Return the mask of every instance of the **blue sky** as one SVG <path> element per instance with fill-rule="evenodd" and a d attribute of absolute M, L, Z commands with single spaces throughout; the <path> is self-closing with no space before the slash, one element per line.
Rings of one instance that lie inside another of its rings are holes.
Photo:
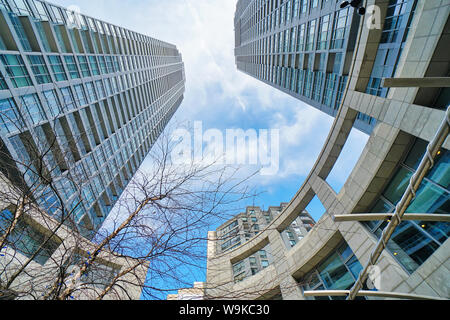
<path fill-rule="evenodd" d="M 83 13 L 126 28 L 175 44 L 182 53 L 186 71 L 186 91 L 184 100 L 172 123 L 202 121 L 204 129 L 215 128 L 224 132 L 229 128 L 256 129 L 280 129 L 280 170 L 278 175 L 266 177 L 258 176 L 252 181 L 264 194 L 248 205 L 271 206 L 290 201 L 303 183 L 319 154 L 333 122 L 331 117 L 249 76 L 237 71 L 234 58 L 234 27 L 233 23 L 236 0 L 76 0 L 52 0 L 51 2 L 65 6 L 78 6 Z M 339 160 L 328 181 L 335 190 L 339 191 L 351 171 L 368 139 L 367 135 L 354 130 Z M 316 199 L 308 208 L 317 221 L 325 210 Z"/>

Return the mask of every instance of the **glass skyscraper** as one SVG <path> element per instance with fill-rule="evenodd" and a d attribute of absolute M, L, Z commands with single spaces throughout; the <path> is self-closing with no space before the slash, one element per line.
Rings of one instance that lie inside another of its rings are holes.
<path fill-rule="evenodd" d="M 340 9 L 340 1 L 330 0 L 238 0 L 235 16 L 235 52 L 237 68 L 241 71 L 254 77 L 334 117 L 338 112 L 347 83 L 360 19 L 359 15 L 350 7 Z M 354 126 L 366 133 L 370 133 L 376 124 L 374 119 L 360 112 Z"/>
<path fill-rule="evenodd" d="M 100 227 L 125 188 L 174 113 L 182 102 L 185 84 L 184 67 L 180 53 L 174 45 L 38 0 L 0 0 L 0 103 L 1 169 L 18 184 L 24 183 L 35 190 L 35 197 L 41 207 L 56 217 L 61 214 L 59 202 L 54 190 L 45 184 L 50 178 L 68 209 L 73 210 L 73 217 L 82 234 L 89 238 Z"/>

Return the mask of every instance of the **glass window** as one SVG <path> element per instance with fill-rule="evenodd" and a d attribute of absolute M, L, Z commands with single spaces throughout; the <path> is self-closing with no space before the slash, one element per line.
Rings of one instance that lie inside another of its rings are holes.
<path fill-rule="evenodd" d="M 60 57 L 55 55 L 50 55 L 52 56 L 48 56 L 49 62 L 54 75 L 56 81 L 65 81 L 68 79 L 62 62 Z"/>
<path fill-rule="evenodd" d="M 363 269 L 362 265 L 360 263 L 356 257 L 356 256 L 353 255 L 346 263 L 347 266 L 350 271 L 355 279 L 357 279 Z"/>
<path fill-rule="evenodd" d="M 80 67 L 81 72 L 83 77 L 87 77 L 91 76 L 91 73 L 89 69 L 89 65 L 86 57 L 84 56 L 77 56 L 77 57 Z"/>
<path fill-rule="evenodd" d="M 20 131 L 24 126 L 24 124 L 19 111 L 15 103 L 12 98 L 0 100 L 0 122 L 2 130 L 7 133 L 14 133 Z"/>
<path fill-rule="evenodd" d="M 43 91 L 42 93 L 46 101 L 48 107 L 52 115 L 52 117 L 56 117 L 60 115 L 62 112 L 61 106 L 57 97 L 56 91 L 54 90 Z"/>
<path fill-rule="evenodd" d="M 448 214 L 450 211 L 449 203 L 450 199 L 450 193 L 446 190 L 436 185 L 431 182 L 426 181 L 421 184 L 419 189 L 416 193 L 416 197 L 407 209 L 407 213 L 429 213 Z"/>
<path fill-rule="evenodd" d="M 3 9 L 7 11 L 12 11 L 12 10 L 10 6 L 6 0 L 0 0 L 0 9 Z"/>
<path fill-rule="evenodd" d="M 33 2 L 36 8 L 38 14 L 41 21 L 48 21 L 48 13 L 43 3 L 39 1 L 35 1 Z"/>
<path fill-rule="evenodd" d="M 31 15 L 32 12 L 27 3 L 23 0 L 14 0 L 13 3 L 15 5 L 14 12 L 15 12 L 19 15 Z"/>
<path fill-rule="evenodd" d="M 440 149 L 435 160 L 435 164 L 427 178 L 434 182 L 447 189 L 450 187 L 450 153 Z M 420 164 L 420 163 L 426 152 L 427 144 L 424 140 L 418 139 L 411 149 L 410 153 L 404 163 L 410 168 L 416 170 Z"/>
<path fill-rule="evenodd" d="M 306 13 L 308 9 L 308 0 L 301 0 L 300 11 L 301 14 Z"/>
<path fill-rule="evenodd" d="M 92 72 L 93 76 L 100 75 L 100 72 L 97 61 L 95 56 L 89 56 L 89 62 Z"/>
<path fill-rule="evenodd" d="M 409 16 L 409 12 L 406 12 L 407 7 L 409 1 L 405 0 L 393 0 L 395 1 L 390 1 L 385 20 L 384 28 L 382 34 L 381 43 L 392 43 L 397 41 L 397 37 L 399 36 L 401 28 L 405 28 L 407 23 L 407 19 Z"/>
<path fill-rule="evenodd" d="M 32 82 L 23 60 L 20 55 L 0 55 L 0 59 L 4 66 L 9 77 L 15 88 L 23 87 L 32 85 Z"/>
<path fill-rule="evenodd" d="M 76 59 L 72 56 L 64 56 L 64 59 L 66 63 L 67 68 L 69 72 L 71 79 L 75 79 L 80 78 L 80 76 L 75 60 Z"/>
<path fill-rule="evenodd" d="M 100 66 L 100 67 L 102 74 L 107 74 L 108 72 L 107 66 L 105 60 L 106 59 L 102 56 L 99 56 L 98 58 Z"/>
<path fill-rule="evenodd" d="M 79 85 L 75 85 L 74 88 L 77 98 L 78 101 L 80 106 L 84 106 L 84 105 L 88 104 L 84 88 L 83 87 L 81 84 L 77 84 Z"/>
<path fill-rule="evenodd" d="M 7 50 L 7 48 L 2 38 L 1 33 L 0 35 L 0 50 Z"/>
<path fill-rule="evenodd" d="M 105 90 L 103 84 L 104 83 L 100 80 L 98 80 L 94 83 L 96 83 L 96 86 L 98 94 L 101 99 L 106 97 Z"/>
<path fill-rule="evenodd" d="M 299 12 L 299 1 L 301 0 L 294 0 L 293 5 L 293 17 L 296 18 L 298 16 Z"/>
<path fill-rule="evenodd" d="M 339 76 L 338 79 L 338 85 L 336 98 L 334 110 L 338 110 L 341 105 L 343 97 L 344 92 L 348 81 L 348 76 Z M 374 123 L 372 122 L 376 120 L 374 119 L 370 117 L 369 116 L 367 120 L 364 120 L 369 123 Z"/>
<path fill-rule="evenodd" d="M 72 110 L 76 108 L 75 106 L 74 97 L 72 91 L 70 87 L 65 87 L 60 89 L 63 97 L 63 109 L 67 111 L 68 111 Z"/>
<path fill-rule="evenodd" d="M 9 11 L 9 16 L 17 35 L 24 51 L 29 52 L 33 51 L 32 50 L 31 46 L 27 37 L 26 33 L 20 20 L 14 13 L 10 12 Z"/>
<path fill-rule="evenodd" d="M 60 48 L 61 52 L 66 53 L 68 53 L 69 52 L 67 48 L 63 37 L 62 32 L 59 26 L 55 25 L 54 24 L 54 29 L 57 41 Z"/>
<path fill-rule="evenodd" d="M 33 257 L 40 247 L 43 245 L 43 248 L 36 255 L 33 260 L 41 265 L 45 265 L 45 264 L 56 250 L 61 242 L 59 238 L 54 237 L 47 241 L 48 237 L 37 228 L 24 220 L 26 219 L 20 219 L 13 231 L 7 239 L 7 242 L 11 248 L 19 252 L 29 258 Z M 11 213 L 9 213 L 10 217 Z"/>
<path fill-rule="evenodd" d="M 450 188 L 450 152 L 444 150 L 440 150 L 435 160 L 435 164 L 428 176 L 430 180 L 447 189 L 448 191 Z"/>
<path fill-rule="evenodd" d="M 319 1 L 320 0 L 311 0 L 311 8 L 315 8 L 318 7 Z"/>
<path fill-rule="evenodd" d="M 304 290 L 348 290 L 353 286 L 363 268 L 351 249 L 345 242 L 337 248 L 338 249 L 320 263 L 318 265 L 315 269 L 299 281 Z M 326 298 L 319 298 L 327 300 L 330 299 L 342 299 L 342 297 L 324 297 Z M 364 286 L 364 290 L 368 287 Z"/>
<path fill-rule="evenodd" d="M 24 141 L 23 142 L 19 135 L 16 135 L 9 138 L 9 141 L 13 147 L 17 155 L 19 160 L 28 165 L 22 169 L 26 171 L 27 178 L 28 177 L 31 181 L 35 182 L 38 181 L 39 177 L 35 176 L 36 169 L 33 163 L 30 159 L 30 155 L 28 154 L 28 150 L 25 148 Z M 29 141 L 25 141 L 25 143 L 29 144 L 30 142 Z M 28 135 L 28 137 L 24 139 L 26 140 L 30 137 Z"/>
<path fill-rule="evenodd" d="M 47 119 L 46 118 L 46 117 L 39 100 L 37 95 L 35 94 L 31 94 L 29 95 L 21 96 L 22 108 L 26 117 L 30 122 L 31 123 L 35 125 Z"/>
<path fill-rule="evenodd" d="M 97 95 L 94 86 L 93 82 L 87 82 L 86 85 L 88 96 L 90 103 L 91 103 L 97 100 Z"/>
<path fill-rule="evenodd" d="M 343 48 L 346 35 L 347 31 L 349 8 L 344 8 L 346 9 L 339 10 L 335 15 L 334 27 L 332 35 L 331 45 L 331 49 L 339 49 Z"/>
<path fill-rule="evenodd" d="M 54 22 L 60 24 L 64 24 L 64 20 L 62 14 L 60 10 L 61 9 L 52 5 L 51 5 L 49 6 L 53 14 L 54 18 Z"/>
<path fill-rule="evenodd" d="M 393 180 L 383 194 L 391 203 L 396 204 L 400 201 L 408 186 L 412 176 L 412 172 L 402 167 L 398 171 L 396 175 Z"/>
<path fill-rule="evenodd" d="M 413 222 L 407 221 L 400 224 L 395 231 L 391 239 L 388 243 L 388 248 L 399 261 L 409 272 L 413 272 L 422 264 L 439 248 L 439 244 L 428 237 L 417 228 Z"/>
<path fill-rule="evenodd" d="M 323 100 L 323 104 L 324 104 L 329 107 L 331 107 L 333 102 L 333 99 L 334 91 L 336 87 L 337 76 L 335 74 L 329 73 L 327 74 L 326 75 L 325 86 L 325 90 Z"/>
<path fill-rule="evenodd" d="M 312 20 L 308 22 L 308 30 L 307 35 L 306 46 L 305 50 L 308 51 L 314 50 L 314 46 L 316 27 L 316 20 Z"/>
<path fill-rule="evenodd" d="M 319 50 L 323 50 L 327 49 L 327 44 L 329 32 L 330 19 L 331 15 L 325 15 L 327 16 L 323 16 L 320 20 L 320 27 L 318 40 L 317 49 Z"/>
<path fill-rule="evenodd" d="M 381 37 L 377 55 L 368 86 L 365 92 L 370 94 L 384 97 L 388 96 L 389 88 L 381 88 L 381 78 L 391 78 L 395 73 L 402 50 L 403 45 L 406 40 L 414 12 L 417 1 L 399 0 L 393 0 L 389 2 L 383 30 Z"/>
<path fill-rule="evenodd" d="M 47 52 L 51 52 L 51 48 L 46 34 L 42 24 L 40 21 L 35 21 L 35 25 L 39 35 L 43 48 L 43 50 Z"/>
<path fill-rule="evenodd" d="M 106 73 L 113 73 L 114 71 L 114 66 L 113 61 L 111 57 L 112 56 L 105 56 L 105 58 L 107 69 L 108 72 Z"/>
<path fill-rule="evenodd" d="M 90 43 L 88 39 L 88 36 L 89 32 L 87 31 L 80 31 L 82 41 L 85 49 L 87 53 L 93 53 L 91 48 Z M 84 19 L 81 19 L 81 21 L 84 21 Z"/>
<path fill-rule="evenodd" d="M 79 48 L 79 47 L 75 34 L 75 29 L 69 29 L 68 32 L 70 36 L 72 43 L 73 48 L 75 53 L 79 53 L 81 52 Z"/>
<path fill-rule="evenodd" d="M 48 69 L 42 56 L 32 55 L 28 55 L 30 56 L 27 56 L 29 62 L 31 66 L 31 69 L 35 77 L 37 83 L 39 84 L 43 84 L 52 82 Z"/>
<path fill-rule="evenodd" d="M 3 77 L 4 76 L 0 74 L 0 90 L 7 90 L 8 88 L 8 87 Z"/>
<path fill-rule="evenodd" d="M 331 290 L 347 290 L 351 288 L 355 281 L 351 273 L 348 272 L 348 270 L 342 261 L 337 253 L 335 253 L 324 262 L 318 269 L 321 278 L 325 285 L 325 287 Z"/>
<path fill-rule="evenodd" d="M 450 223 L 438 222 L 406 221 L 399 225 L 388 244 L 388 249 L 407 270 L 412 273 L 430 257 L 448 238 L 450 234 Z M 427 213 L 448 214 L 450 210 L 450 190 L 448 190 L 449 170 L 449 165 L 448 161 L 449 151 L 442 149 L 437 158 L 434 168 L 427 175 L 417 191 L 415 197 L 405 213 Z M 427 145 L 425 141 L 417 139 L 411 150 L 395 176 L 387 187 L 382 198 L 374 206 L 371 212 L 394 212 L 395 206 L 400 200 L 409 185 L 410 179 L 424 155 Z M 386 222 L 380 223 L 372 222 L 364 224 L 377 236 L 381 237 L 382 230 L 387 226 Z"/>

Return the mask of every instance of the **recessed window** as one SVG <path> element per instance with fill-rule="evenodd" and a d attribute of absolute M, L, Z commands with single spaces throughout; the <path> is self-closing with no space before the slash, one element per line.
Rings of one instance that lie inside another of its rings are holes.
<path fill-rule="evenodd" d="M 4 66 L 9 77 L 15 88 L 30 86 L 32 85 L 32 82 L 23 60 L 20 55 L 0 55 L 0 59 Z"/>
<path fill-rule="evenodd" d="M 14 133 L 20 131 L 24 126 L 24 124 L 19 111 L 13 99 L 9 98 L 9 99 L 0 100 L 0 122 L 1 128 L 4 132 L 9 133 Z"/>
<path fill-rule="evenodd" d="M 34 261 L 43 266 L 50 258 L 62 242 L 60 239 L 54 236 L 50 240 L 48 237 L 40 228 L 23 218 L 20 218 L 15 228 L 7 238 L 8 247 L 22 254 L 28 258 L 33 258 Z M 13 211 L 6 209 L 1 212 L 0 219 L 0 233 L 4 233 L 5 227 L 10 226 L 14 216 Z"/>
<path fill-rule="evenodd" d="M 80 76 L 77 65 L 76 64 L 75 58 L 72 56 L 64 56 L 64 59 L 66 63 L 67 68 L 69 72 L 71 79 L 75 79 L 80 78 Z"/>
<path fill-rule="evenodd" d="M 37 83 L 39 84 L 43 84 L 52 82 L 48 69 L 44 60 L 42 56 L 34 55 L 28 55 L 27 58 L 30 64 L 33 73 Z"/>
<path fill-rule="evenodd" d="M 41 104 L 37 95 L 35 94 L 29 94 L 31 95 L 26 95 L 21 97 L 22 107 L 22 109 L 24 112 L 25 117 L 28 119 L 31 124 L 36 125 L 45 120 L 46 120 L 46 116 L 44 112 Z"/>

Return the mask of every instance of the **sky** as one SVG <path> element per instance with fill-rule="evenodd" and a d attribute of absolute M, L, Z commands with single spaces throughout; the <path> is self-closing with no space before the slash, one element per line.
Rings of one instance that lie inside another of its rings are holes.
<path fill-rule="evenodd" d="M 183 102 L 170 124 L 202 122 L 203 129 L 217 129 L 223 132 L 227 129 L 240 128 L 244 130 L 278 129 L 280 133 L 280 166 L 278 174 L 273 176 L 257 176 L 251 181 L 263 194 L 247 205 L 256 205 L 265 208 L 290 201 L 304 182 L 322 149 L 334 119 L 310 106 L 237 70 L 234 55 L 234 13 L 237 0 L 51 0 L 50 2 L 67 7 L 76 6 L 85 14 L 176 45 L 180 51 L 185 64 L 186 80 L 186 90 Z M 327 181 L 338 193 L 357 161 L 369 137 L 354 129 L 341 156 Z M 325 210 L 316 198 L 307 209 L 315 219 L 319 220 Z"/>

